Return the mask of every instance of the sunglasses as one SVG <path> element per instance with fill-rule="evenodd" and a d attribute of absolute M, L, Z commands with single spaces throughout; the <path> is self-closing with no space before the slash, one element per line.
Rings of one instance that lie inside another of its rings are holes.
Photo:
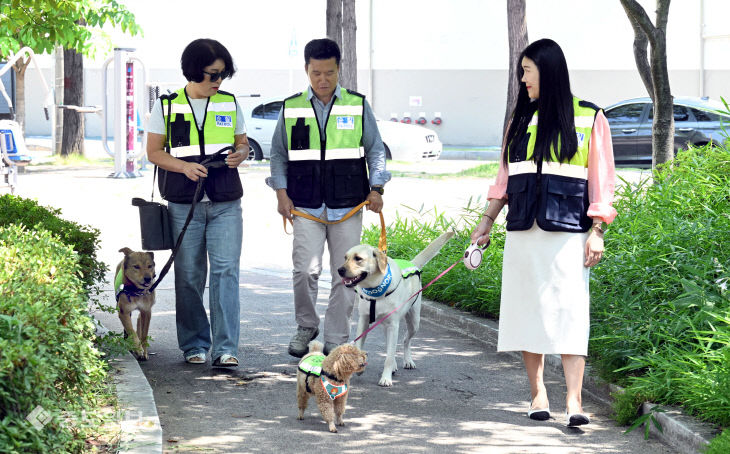
<path fill-rule="evenodd" d="M 213 73 L 202 71 L 203 73 L 208 75 L 209 77 L 210 82 L 215 82 L 222 78 L 224 79 L 229 77 L 230 73 L 229 72 L 224 70 L 223 72 Z"/>

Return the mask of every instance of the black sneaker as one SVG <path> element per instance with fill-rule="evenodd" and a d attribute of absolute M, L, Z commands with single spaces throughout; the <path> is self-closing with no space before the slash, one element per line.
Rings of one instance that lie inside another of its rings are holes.
<path fill-rule="evenodd" d="M 292 356 L 299 358 L 303 357 L 308 351 L 308 344 L 318 336 L 319 332 L 318 328 L 305 328 L 298 325 L 297 331 L 290 341 L 288 348 L 288 353 Z"/>

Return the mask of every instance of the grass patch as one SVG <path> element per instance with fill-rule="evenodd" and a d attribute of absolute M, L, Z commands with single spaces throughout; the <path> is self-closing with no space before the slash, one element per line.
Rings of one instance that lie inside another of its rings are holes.
<path fill-rule="evenodd" d="M 490 162 L 457 172 L 447 173 L 429 173 L 422 171 L 405 171 L 391 170 L 390 172 L 393 177 L 403 177 L 436 179 L 453 178 L 465 177 L 486 178 L 492 178 L 496 177 L 499 167 L 499 162 Z"/>

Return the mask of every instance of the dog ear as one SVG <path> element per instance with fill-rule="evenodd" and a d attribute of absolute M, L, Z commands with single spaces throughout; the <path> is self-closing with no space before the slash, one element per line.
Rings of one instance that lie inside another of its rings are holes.
<path fill-rule="evenodd" d="M 124 253 L 125 256 L 127 256 L 134 252 L 129 248 L 128 247 L 124 247 L 118 251 Z"/>
<path fill-rule="evenodd" d="M 147 252 L 148 256 L 149 254 L 150 260 L 151 258 L 154 262 L 154 253 L 152 252 Z"/>
<path fill-rule="evenodd" d="M 378 266 L 379 271 L 384 275 L 387 271 L 387 257 L 380 249 L 374 248 L 374 251 Z"/>

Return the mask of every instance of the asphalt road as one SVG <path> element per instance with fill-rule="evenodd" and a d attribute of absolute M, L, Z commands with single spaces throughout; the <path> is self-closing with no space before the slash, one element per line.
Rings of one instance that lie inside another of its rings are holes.
<path fill-rule="evenodd" d="M 354 377 L 345 420 L 347 424 L 338 434 L 330 434 L 312 401 L 303 421 L 296 420 L 295 380 L 296 360 L 286 354 L 286 346 L 295 326 L 292 313 L 290 261 L 291 239 L 282 232 L 281 219 L 275 212 L 275 197 L 262 181 L 268 173 L 264 163 L 241 171 L 244 178 L 244 248 L 241 275 L 241 343 L 239 347 L 240 367 L 232 372 L 185 364 L 175 341 L 173 278 L 170 274 L 160 286 L 151 325 L 151 359 L 141 365 L 154 391 L 168 452 L 255 453 L 282 453 L 310 451 L 412 453 L 416 452 L 497 453 L 664 453 L 673 451 L 656 441 L 644 441 L 640 433 L 623 434 L 624 428 L 616 427 L 603 407 L 586 399 L 585 410 L 591 414 L 593 423 L 583 429 L 566 429 L 562 420 L 564 389 L 562 377 L 546 376 L 554 418 L 544 423 L 530 421 L 525 414 L 529 400 L 529 389 L 521 362 L 510 355 L 496 353 L 494 345 L 484 344 L 424 320 L 414 343 L 415 370 L 402 370 L 402 356 L 397 357 L 401 369 L 395 374 L 393 388 L 380 388 L 377 383 L 384 359 L 384 342 L 380 328 L 368 336 L 369 365 L 363 376 Z M 65 217 L 101 230 L 100 256 L 112 269 L 120 259 L 119 247 L 139 248 L 138 215 L 129 200 L 135 196 L 148 197 L 152 183 L 150 172 L 135 180 L 108 179 L 109 168 L 85 168 L 64 171 L 35 169 L 19 177 L 19 195 L 38 199 L 41 204 L 61 208 Z M 400 178 L 386 187 L 386 220 L 393 221 L 396 209 L 401 216 L 420 216 L 399 204 L 428 209 L 435 206 L 449 214 L 458 214 L 466 201 L 486 193 L 489 182 L 482 179 L 439 180 Z M 328 272 L 324 271 L 319 302 L 320 313 L 325 312 Z M 117 317 L 111 314 L 101 314 L 103 323 L 110 329 L 121 330 Z M 167 253 L 157 253 L 158 268 L 167 259 Z M 377 215 L 367 214 L 364 222 L 377 222 Z M 111 299 L 111 284 L 102 298 Z M 433 163 L 441 173 L 447 164 Z"/>

